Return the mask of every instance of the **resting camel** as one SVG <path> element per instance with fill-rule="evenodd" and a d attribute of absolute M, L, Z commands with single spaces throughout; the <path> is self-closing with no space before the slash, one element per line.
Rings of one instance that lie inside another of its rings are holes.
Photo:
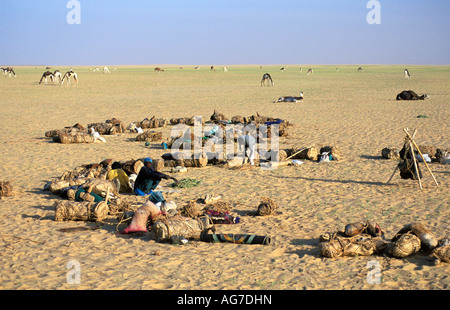
<path fill-rule="evenodd" d="M 298 97 L 292 96 L 284 96 L 279 98 L 276 102 L 297 102 L 301 100 L 303 100 L 303 93 L 301 90 Z"/>
<path fill-rule="evenodd" d="M 68 82 L 68 85 L 70 85 L 70 81 L 71 77 L 73 77 L 77 85 L 78 83 L 77 73 L 76 73 L 72 70 L 70 70 L 66 72 L 63 77 L 61 81 L 61 85 L 63 84 L 65 79 L 67 78 Z"/>
<path fill-rule="evenodd" d="M 417 95 L 414 91 L 410 90 L 406 91 L 403 91 L 399 94 L 397 95 L 396 100 L 420 100 L 429 99 L 429 96 L 426 94 L 420 95 L 422 96 Z"/>
<path fill-rule="evenodd" d="M 268 86 L 274 86 L 274 83 L 269 73 L 265 73 L 262 78 L 261 82 L 261 86 L 264 86 L 265 84 L 266 79 L 267 81 Z"/>

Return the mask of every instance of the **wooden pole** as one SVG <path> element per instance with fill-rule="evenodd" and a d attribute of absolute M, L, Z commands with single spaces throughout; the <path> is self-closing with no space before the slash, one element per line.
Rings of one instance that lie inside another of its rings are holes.
<path fill-rule="evenodd" d="M 405 132 L 410 140 L 417 150 L 421 157 L 427 169 L 430 173 L 436 185 L 439 185 L 431 170 L 428 165 L 419 148 L 409 133 L 407 129 L 404 129 Z"/>
<path fill-rule="evenodd" d="M 409 144 L 410 146 L 410 150 L 412 157 L 412 161 L 413 159 L 414 166 L 416 173 L 420 188 L 421 189 L 422 189 L 421 178 L 419 172 L 417 163 L 417 159 L 415 158 L 413 146 L 410 140 Z"/>
<path fill-rule="evenodd" d="M 305 147 L 301 149 L 295 153 L 286 158 L 286 160 L 289 159 L 303 151 L 311 147 Z"/>
<path fill-rule="evenodd" d="M 395 168 L 395 169 L 393 173 L 387 182 L 388 185 L 394 176 L 398 168 L 398 164 Z"/>

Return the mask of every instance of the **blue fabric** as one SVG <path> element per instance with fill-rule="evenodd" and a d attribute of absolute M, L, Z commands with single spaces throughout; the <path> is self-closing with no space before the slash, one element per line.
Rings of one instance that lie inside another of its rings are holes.
<path fill-rule="evenodd" d="M 137 195 L 142 196 L 146 196 L 151 194 L 153 192 L 151 191 L 150 193 L 146 193 L 139 189 L 140 188 L 135 188 L 134 191 Z"/>

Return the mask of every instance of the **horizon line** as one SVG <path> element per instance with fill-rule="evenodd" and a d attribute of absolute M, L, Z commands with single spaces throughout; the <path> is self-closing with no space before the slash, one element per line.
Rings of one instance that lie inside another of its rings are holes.
<path fill-rule="evenodd" d="M 81 67 L 92 67 L 115 66 L 128 67 L 151 66 L 209 66 L 207 67 L 214 66 L 286 66 L 284 67 L 293 66 L 450 66 L 450 64 L 383 64 L 381 63 L 377 64 L 373 64 L 368 63 L 364 64 L 216 64 L 153 64 L 106 64 L 98 65 L 76 64 L 66 65 L 68 64 L 38 64 L 16 65 L 7 65 L 10 67 L 42 67 L 46 66 L 51 67 L 51 66 L 56 67 L 61 66 L 68 67 L 72 67 L 76 66 Z"/>

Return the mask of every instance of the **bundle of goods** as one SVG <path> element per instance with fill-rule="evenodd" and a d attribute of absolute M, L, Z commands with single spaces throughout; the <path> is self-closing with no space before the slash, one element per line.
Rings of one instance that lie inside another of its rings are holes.
<path fill-rule="evenodd" d="M 205 167 L 208 163 L 208 158 L 203 154 L 193 154 L 188 158 L 183 158 L 183 154 L 180 152 L 176 152 L 174 153 L 167 153 L 162 155 L 162 159 L 164 160 L 164 166 L 167 167 L 178 167 L 176 166 L 185 167 Z"/>
<path fill-rule="evenodd" d="M 166 127 L 169 123 L 169 121 L 165 119 L 158 119 L 154 116 L 149 119 L 147 118 L 139 122 L 135 122 L 134 124 L 138 127 L 143 128 L 141 129 L 154 128 Z"/>
<path fill-rule="evenodd" d="M 150 130 L 136 136 L 135 140 L 138 141 L 145 141 L 149 142 L 154 141 L 158 141 L 162 140 L 162 132 L 150 131 Z"/>
<path fill-rule="evenodd" d="M 119 119 L 113 118 L 101 123 L 92 123 L 87 125 L 88 128 L 94 128 L 94 130 L 100 134 L 112 135 L 125 132 L 125 128 L 121 121 Z"/>
<path fill-rule="evenodd" d="M 195 117 L 190 117 L 174 118 L 170 119 L 170 124 L 173 125 L 183 124 L 189 126 L 193 126 L 198 123 L 202 123 L 203 125 L 203 118 L 200 119 L 200 118 L 193 116 Z"/>
<path fill-rule="evenodd" d="M 384 239 L 384 233 L 377 224 L 373 225 L 368 221 L 364 222 L 347 224 L 343 232 L 327 233 L 320 236 L 319 241 L 319 251 L 321 256 L 332 258 L 347 256 L 366 256 L 374 254 L 386 255 L 396 258 L 405 258 L 421 251 L 428 252 L 432 251 L 432 255 L 435 259 L 435 264 L 442 262 L 450 262 L 450 242 L 447 237 L 439 241 L 433 233 L 422 223 L 414 223 L 406 225 L 389 241 Z"/>
<path fill-rule="evenodd" d="M 214 224 L 235 224 L 240 222 L 240 217 L 235 215 L 231 213 L 232 207 L 233 209 L 233 204 L 219 199 L 222 197 L 209 194 L 202 198 L 198 199 L 189 201 L 187 205 L 183 207 L 180 213 L 184 216 L 194 218 L 205 216 L 205 215 L 209 217 Z"/>
<path fill-rule="evenodd" d="M 85 130 L 78 127 L 67 127 L 61 130 L 46 132 L 46 136 L 51 136 L 53 142 L 65 144 L 78 143 L 94 143 L 95 138 L 91 135 Z"/>
<path fill-rule="evenodd" d="M 105 179 L 107 172 L 111 169 L 111 165 L 112 159 L 105 159 L 99 163 L 85 164 L 81 165 L 77 167 L 72 170 L 64 172 L 59 179 L 66 180 L 73 180 L 79 178 L 96 178 Z"/>
<path fill-rule="evenodd" d="M 267 152 L 266 156 L 273 156 L 281 162 L 291 159 L 305 159 L 315 161 L 323 161 L 324 158 L 327 157 L 327 161 L 334 160 L 338 161 L 343 159 L 342 153 L 339 147 L 335 146 L 328 146 L 330 145 L 320 146 L 313 145 L 307 147 L 297 148 L 293 148 L 281 150 L 275 153 L 273 152 Z"/>
<path fill-rule="evenodd" d="M 419 144 L 418 149 L 419 150 L 414 152 L 415 156 L 419 162 L 423 161 L 423 160 L 418 151 L 422 154 L 427 162 L 442 162 L 443 157 L 444 158 L 447 151 L 441 148 L 437 148 L 433 146 L 420 146 Z M 386 147 L 381 150 L 381 154 L 382 158 L 387 159 L 401 159 L 400 152 L 395 148 Z"/>
<path fill-rule="evenodd" d="M 221 121 L 227 121 L 228 119 L 224 114 L 220 113 L 215 110 L 214 110 L 213 114 L 210 116 L 210 120 L 214 122 Z"/>
<path fill-rule="evenodd" d="M 390 148 L 386 147 L 381 150 L 381 154 L 382 158 L 389 159 L 398 159 L 400 158 L 399 151 L 395 148 Z"/>
<path fill-rule="evenodd" d="M 262 200 L 259 205 L 258 205 L 256 214 L 262 216 L 272 215 L 276 213 L 278 208 L 278 204 L 274 201 L 271 199 L 267 197 L 263 197 Z"/>
<path fill-rule="evenodd" d="M 0 181 L 0 198 L 4 197 L 13 196 L 14 194 L 13 188 L 9 181 Z"/>
<path fill-rule="evenodd" d="M 58 221 L 72 220 L 91 221 L 103 221 L 107 217 L 109 210 L 108 204 L 104 201 L 96 202 L 82 202 L 62 201 L 58 201 L 54 203 L 55 216 L 55 220 Z"/>
<path fill-rule="evenodd" d="M 353 223 L 346 225 L 344 232 L 326 233 L 320 236 L 319 241 L 320 241 L 319 246 L 320 255 L 331 258 L 346 256 L 368 256 L 377 253 L 382 253 L 387 245 L 383 237 L 384 234 L 378 224 L 373 225 L 368 221 L 364 223 Z"/>
<path fill-rule="evenodd" d="M 438 265 L 442 262 L 450 263 L 450 238 L 447 237 L 440 240 L 438 245 L 433 251 L 432 256 L 434 259 L 434 265 Z"/>
<path fill-rule="evenodd" d="M 267 236 L 263 236 L 244 234 L 200 234 L 200 240 L 203 241 L 213 243 L 225 243 L 248 244 L 258 244 L 267 245 L 271 244 L 271 238 Z"/>
<path fill-rule="evenodd" d="M 171 218 L 163 220 L 158 220 L 153 224 L 151 229 L 157 242 L 169 242 L 173 236 L 179 236 L 183 237 L 187 239 L 200 239 L 200 235 L 214 229 L 214 225 L 211 220 L 208 216 L 199 217 L 195 219 L 186 217 L 176 216 Z"/>
<path fill-rule="evenodd" d="M 81 124 L 77 123 L 75 125 L 71 126 L 65 127 L 62 129 L 52 130 L 45 132 L 45 137 L 50 138 L 56 137 L 57 136 L 61 133 L 69 133 L 73 131 L 74 133 L 77 132 L 86 132 L 86 130 Z"/>
<path fill-rule="evenodd" d="M 92 178 L 79 178 L 72 180 L 66 180 L 56 179 L 49 182 L 44 186 L 44 190 L 48 190 L 53 193 L 69 199 L 75 199 L 75 194 L 77 190 L 82 189 L 88 193 L 92 193 L 98 196 L 103 198 L 107 197 L 108 192 L 110 197 L 118 196 L 117 195 L 118 192 L 117 185 L 114 181 Z M 75 190 L 75 192 L 69 191 L 70 190 Z M 87 197 L 85 199 L 93 199 Z"/>

